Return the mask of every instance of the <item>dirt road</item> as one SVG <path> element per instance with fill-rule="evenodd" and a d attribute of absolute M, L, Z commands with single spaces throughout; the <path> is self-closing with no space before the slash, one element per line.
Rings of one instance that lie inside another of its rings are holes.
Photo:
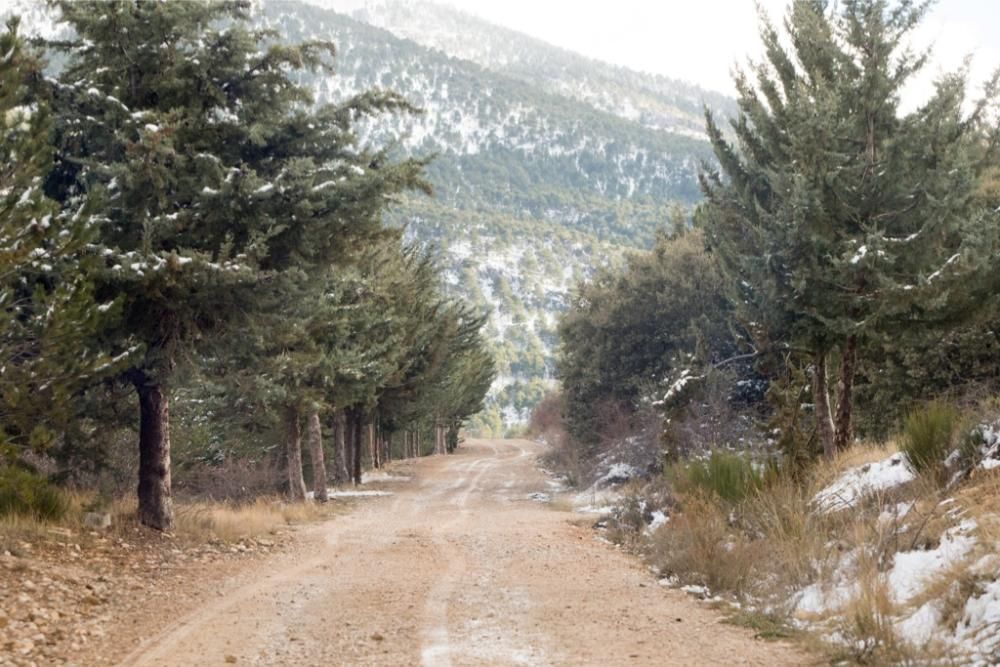
<path fill-rule="evenodd" d="M 531 493 L 545 490 L 545 479 L 535 466 L 540 446 L 526 441 L 470 441 L 453 456 L 428 458 L 394 472 L 412 473 L 412 480 L 382 484 L 390 495 L 366 499 L 354 513 L 308 530 L 315 545 L 310 556 L 275 560 L 251 583 L 228 592 L 184 618 L 169 622 L 161 633 L 126 657 L 121 664 L 150 666 L 247 664 L 256 665 L 778 665 L 809 664 L 803 655 L 786 646 L 753 640 L 748 632 L 721 623 L 717 614 L 677 591 L 664 589 L 633 559 L 596 540 L 589 529 L 569 522 L 573 516 L 528 498 Z"/>

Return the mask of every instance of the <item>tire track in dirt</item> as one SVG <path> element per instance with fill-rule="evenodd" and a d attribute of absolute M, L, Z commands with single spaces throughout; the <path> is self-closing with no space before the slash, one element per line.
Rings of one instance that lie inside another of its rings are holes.
<path fill-rule="evenodd" d="M 465 572 L 466 562 L 462 551 L 451 544 L 448 535 L 454 527 L 466 521 L 469 512 L 467 505 L 470 497 L 477 489 L 484 475 L 491 471 L 497 462 L 480 458 L 464 470 L 469 473 L 475 468 L 481 468 L 471 481 L 464 480 L 457 488 L 465 487 L 463 492 L 455 495 L 451 503 L 457 507 L 456 516 L 435 531 L 434 540 L 440 551 L 446 567 L 439 577 L 437 584 L 431 589 L 424 607 L 423 620 L 424 627 L 421 651 L 421 664 L 425 667 L 452 667 L 451 656 L 452 649 L 448 627 L 448 616 L 449 600 L 457 583 Z M 494 457 L 498 453 L 496 447 L 490 447 Z"/>

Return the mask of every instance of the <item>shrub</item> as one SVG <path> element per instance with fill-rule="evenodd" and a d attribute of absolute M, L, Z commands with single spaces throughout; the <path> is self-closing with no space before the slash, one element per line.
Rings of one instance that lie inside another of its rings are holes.
<path fill-rule="evenodd" d="M 723 500 L 735 503 L 740 502 L 760 489 L 763 483 L 763 476 L 747 458 L 734 453 L 715 451 L 707 459 L 677 464 L 671 468 L 671 479 L 680 492 L 700 491 L 710 493 Z"/>
<path fill-rule="evenodd" d="M 671 517 L 671 522 L 653 536 L 650 557 L 651 564 L 663 575 L 673 575 L 682 583 L 705 585 L 714 590 L 741 591 L 749 573 L 748 564 L 752 561 L 745 557 L 745 543 L 736 531 L 731 531 L 725 510 L 714 499 L 695 492 L 686 499 L 682 511 Z"/>
<path fill-rule="evenodd" d="M 952 405 L 939 401 L 934 401 L 910 413 L 905 420 L 901 449 L 913 470 L 919 473 L 929 472 L 939 468 L 954 447 L 955 436 L 960 422 L 960 412 Z"/>
<path fill-rule="evenodd" d="M 4 517 L 14 515 L 48 521 L 58 520 L 66 514 L 69 508 L 69 502 L 66 496 L 57 488 L 41 477 L 21 468 L 10 466 L 0 467 L 0 517 Z"/>
<path fill-rule="evenodd" d="M 543 436 L 550 432 L 563 429 L 563 421 L 564 403 L 562 395 L 555 391 L 550 391 L 536 404 L 531 413 L 527 428 L 527 436 Z"/>
<path fill-rule="evenodd" d="M 280 495 L 283 490 L 284 478 L 275 464 L 267 460 L 257 462 L 247 459 L 226 457 L 221 463 L 216 464 L 203 462 L 184 467 L 178 466 L 175 478 L 175 489 L 180 496 L 204 500 L 225 501 L 240 503 L 251 503 L 257 498 L 263 496 Z"/>

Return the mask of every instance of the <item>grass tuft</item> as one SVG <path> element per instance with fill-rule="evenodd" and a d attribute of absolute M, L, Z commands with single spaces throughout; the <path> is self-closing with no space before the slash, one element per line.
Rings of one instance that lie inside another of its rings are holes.
<path fill-rule="evenodd" d="M 763 485 L 763 476 L 748 459 L 735 453 L 715 451 L 706 459 L 677 464 L 671 468 L 670 474 L 675 486 L 680 493 L 696 491 L 712 494 L 721 499 L 733 503 L 741 502 L 761 489 Z"/>
<path fill-rule="evenodd" d="M 905 420 L 901 445 L 901 449 L 913 470 L 922 474 L 937 471 L 943 466 L 945 459 L 954 448 L 956 435 L 961 419 L 960 413 L 953 405 L 939 401 L 934 401 L 911 412 Z"/>

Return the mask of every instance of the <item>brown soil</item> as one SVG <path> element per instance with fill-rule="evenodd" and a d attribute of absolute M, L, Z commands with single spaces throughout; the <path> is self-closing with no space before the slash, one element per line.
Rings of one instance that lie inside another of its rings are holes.
<path fill-rule="evenodd" d="M 104 659 L 113 655 L 126 665 L 546 665 L 802 665 L 815 661 L 791 646 L 754 640 L 748 631 L 722 623 L 719 614 L 680 592 L 662 588 L 636 560 L 597 540 L 592 531 L 573 522 L 575 516 L 529 499 L 530 493 L 545 490 L 545 478 L 534 465 L 541 446 L 526 441 L 470 441 L 456 455 L 427 458 L 415 463 L 394 464 L 393 473 L 414 475 L 412 481 L 382 483 L 393 495 L 363 499 L 352 514 L 300 530 L 293 548 L 242 564 L 242 568 L 214 566 L 186 583 L 200 587 L 200 599 L 173 605 L 193 609 L 185 615 L 171 614 L 171 604 L 109 630 Z"/>

